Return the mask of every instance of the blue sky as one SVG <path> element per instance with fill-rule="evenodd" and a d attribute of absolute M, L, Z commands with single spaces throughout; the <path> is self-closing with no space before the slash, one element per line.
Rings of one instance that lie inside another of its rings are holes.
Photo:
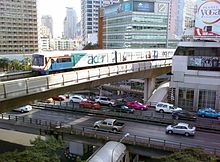
<path fill-rule="evenodd" d="M 78 20 L 80 20 L 80 0 L 37 0 L 38 18 L 39 22 L 42 15 L 51 15 L 53 19 L 53 28 L 55 37 L 60 36 L 63 31 L 63 22 L 66 12 L 66 7 L 70 7 L 74 8 L 77 14 Z"/>

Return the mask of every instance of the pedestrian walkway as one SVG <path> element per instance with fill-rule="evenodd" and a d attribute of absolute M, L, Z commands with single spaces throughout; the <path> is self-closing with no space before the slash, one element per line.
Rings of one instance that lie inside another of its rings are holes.
<path fill-rule="evenodd" d="M 25 133 L 20 132 L 12 130 L 0 129 L 0 138 L 3 142 L 4 141 L 17 144 L 25 146 L 31 146 L 30 141 L 32 141 L 36 139 L 38 137 L 39 137 L 38 135 L 31 134 Z M 44 136 L 40 136 L 40 138 L 42 139 L 46 139 L 45 138 Z"/>

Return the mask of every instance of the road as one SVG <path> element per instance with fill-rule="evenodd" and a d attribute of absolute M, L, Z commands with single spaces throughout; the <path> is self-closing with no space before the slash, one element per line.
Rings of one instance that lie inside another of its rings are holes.
<path fill-rule="evenodd" d="M 134 135 L 144 137 L 148 137 L 161 139 L 169 141 L 178 142 L 184 144 L 196 146 L 202 146 L 214 148 L 220 148 L 220 134 L 217 134 L 197 131 L 195 136 L 193 137 L 187 137 L 179 135 L 170 135 L 165 133 L 165 126 L 147 124 L 143 123 L 119 120 L 125 123 L 125 126 L 123 130 L 123 133 L 129 133 L 133 136 Z M 38 119 L 50 121 L 55 121 L 65 123 L 63 124 L 67 126 L 72 125 L 79 127 L 87 127 L 92 128 L 95 121 L 103 119 L 105 119 L 101 117 L 97 117 L 91 114 L 92 115 L 82 115 L 76 114 L 64 113 L 53 111 L 34 109 L 34 110 L 28 113 L 22 114 L 14 112 L 8 114 L 10 114 L 32 118 L 34 119 Z"/>

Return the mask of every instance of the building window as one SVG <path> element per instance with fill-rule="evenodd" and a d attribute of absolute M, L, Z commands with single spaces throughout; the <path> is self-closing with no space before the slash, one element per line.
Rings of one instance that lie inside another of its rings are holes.
<path fill-rule="evenodd" d="M 199 93 L 199 101 L 198 108 L 207 107 L 209 107 L 215 109 L 216 92 L 217 91 L 207 90 L 200 90 Z"/>
<path fill-rule="evenodd" d="M 194 89 L 190 89 L 180 88 L 179 90 L 178 105 L 178 106 L 183 108 L 187 110 L 191 110 L 192 112 L 193 108 L 194 93 Z"/>

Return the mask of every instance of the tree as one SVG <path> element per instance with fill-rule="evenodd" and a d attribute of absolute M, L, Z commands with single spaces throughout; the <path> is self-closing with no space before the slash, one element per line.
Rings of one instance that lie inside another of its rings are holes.
<path fill-rule="evenodd" d="M 63 143 L 61 139 L 58 139 L 58 140 L 53 137 L 51 137 L 46 140 L 45 141 L 40 138 L 36 138 L 35 140 L 30 143 L 34 145 L 31 147 L 27 147 L 25 151 L 19 152 L 18 151 L 5 153 L 0 155 L 0 161 L 9 162 L 49 162 L 54 161 L 58 162 L 60 161 L 60 157 L 61 151 L 63 147 Z"/>
<path fill-rule="evenodd" d="M 92 45 L 92 43 L 88 43 L 83 49 L 84 50 L 89 50 L 98 49 L 98 45 L 96 44 Z"/>
<path fill-rule="evenodd" d="M 158 161 L 163 162 L 217 162 L 217 161 L 214 157 L 207 154 L 201 149 L 199 148 L 187 148 L 185 149 L 180 151 L 170 155 L 171 156 L 164 157 L 159 159 Z"/>
<path fill-rule="evenodd" d="M 8 70 L 9 62 L 10 62 L 9 59 L 5 58 L 1 58 L 3 59 L 0 59 L 0 68 L 4 69 L 3 70 L 3 71 Z"/>
<path fill-rule="evenodd" d="M 31 59 L 29 58 L 24 58 L 24 60 L 22 62 L 22 70 L 28 71 L 26 70 L 31 70 Z"/>

